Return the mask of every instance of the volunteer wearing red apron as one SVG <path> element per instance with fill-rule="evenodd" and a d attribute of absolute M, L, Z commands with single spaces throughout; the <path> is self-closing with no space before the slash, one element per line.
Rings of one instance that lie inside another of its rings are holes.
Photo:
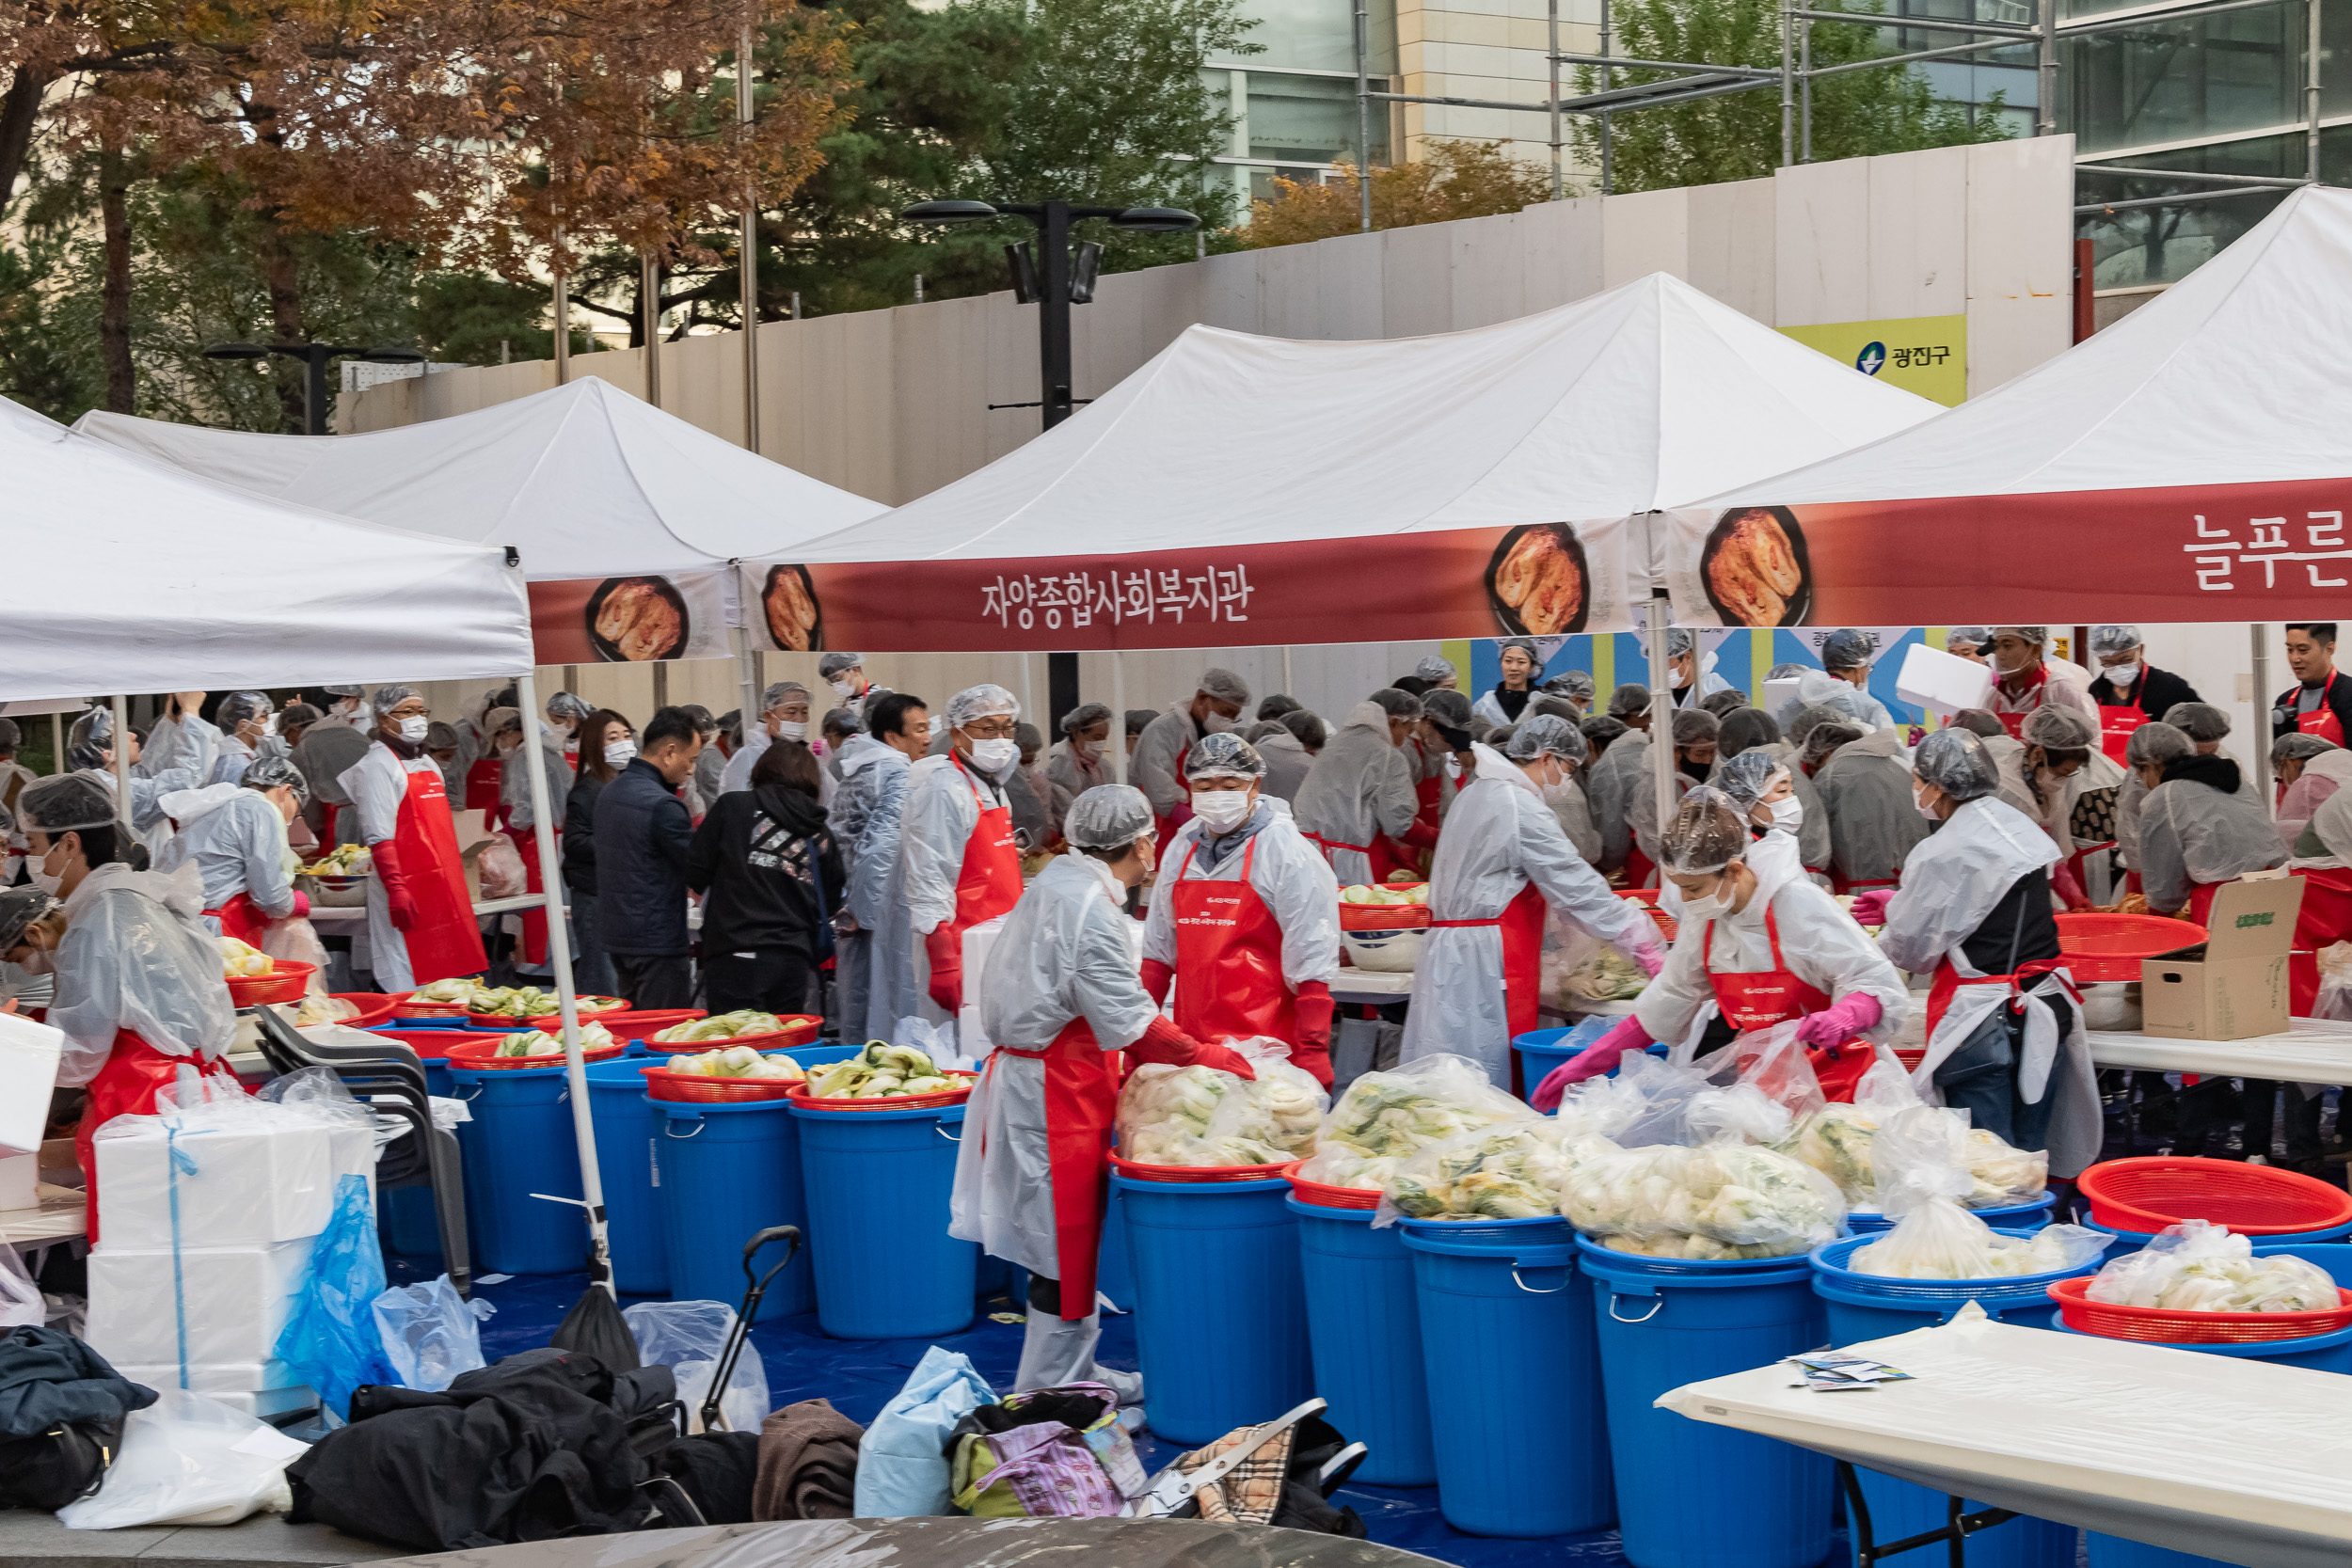
<path fill-rule="evenodd" d="M 2299 684 L 2278 695 L 2272 713 L 2272 736 L 2298 731 L 2314 735 L 2342 746 L 2352 745 L 2352 683 L 2341 679 L 2333 662 L 2337 633 L 2336 623 L 2289 623 L 2285 627 L 2286 658 Z"/>
<path fill-rule="evenodd" d="M 2103 625 L 2090 628 L 2088 646 L 2099 671 L 2089 689 L 2098 708 L 2103 749 L 2108 757 L 2122 764 L 2130 733 L 2150 721 L 2162 719 L 2176 704 L 2201 701 L 2193 688 L 2183 678 L 2147 664 L 2139 627 L 2126 625 Z"/>
<path fill-rule="evenodd" d="M 504 758 L 498 746 L 498 736 L 518 720 L 518 711 L 511 705 L 496 705 L 485 709 L 480 721 L 481 753 L 466 769 L 463 798 L 458 803 L 460 809 L 485 811 L 495 820 L 501 803 L 504 782 Z"/>
<path fill-rule="evenodd" d="M 1173 989 L 1175 1022 L 1190 1036 L 1205 1040 L 1273 1037 L 1291 1046 L 1291 1059 L 1328 1088 L 1332 1074 L 1329 1053 L 1333 1008 L 1328 986 L 1339 974 L 1338 883 L 1327 863 L 1296 831 L 1286 805 L 1262 793 L 1265 762 L 1247 741 L 1228 734 L 1204 736 L 1187 752 L 1186 768 L 1193 816 L 1163 851 L 1168 869 L 1158 878 L 1145 926 L 1142 974 L 1146 990 L 1164 1003 Z"/>
<path fill-rule="evenodd" d="M 1685 796 L 1664 835 L 1662 870 L 1682 896 L 1679 934 L 1663 968 L 1636 1002 L 1634 1014 L 1545 1080 L 1533 1102 L 1554 1105 L 1567 1085 L 1613 1069 L 1622 1054 L 1662 1039 L 1675 1047 L 1678 1060 L 1709 1053 L 1742 1034 L 1798 1020 L 1798 1036 L 1820 1065 L 1860 1056 L 1853 1044 L 1882 1045 L 1899 1033 L 1910 1007 L 1902 978 L 1834 898 L 1804 877 L 1792 855 L 1752 853 L 1749 815 L 1720 790 L 1703 784 Z"/>
<path fill-rule="evenodd" d="M 2024 1149 L 2047 1148 L 2052 1176 L 2072 1178 L 2099 1156 L 2103 1127 L 2095 1078 L 2072 977 L 2062 963 L 2051 907 L 2050 873 L 2058 852 L 2040 826 L 1998 798 L 1998 771 L 1980 738 L 1963 730 L 1945 728 L 1925 738 L 1915 758 L 1917 800 L 1942 826 L 1914 849 L 1895 895 L 1866 895 L 1854 907 L 1856 920 L 1883 922 L 1880 948 L 1902 971 L 1935 974 L 1928 1005 L 1926 1056 L 1912 1076 L 1915 1087 L 1970 1114 L 1971 1123 Z"/>
<path fill-rule="evenodd" d="M 1168 843 L 1189 812 L 1184 767 L 1187 748 L 1206 734 L 1233 731 L 1250 695 L 1247 685 L 1234 672 L 1212 667 L 1202 673 L 1196 692 L 1187 703 L 1172 704 L 1144 729 L 1132 752 L 1130 776 L 1152 802 L 1160 839 Z"/>
<path fill-rule="evenodd" d="M 201 878 L 204 917 L 218 933 L 261 947 L 270 924 L 308 913 L 308 898 L 294 890 L 289 874 L 288 826 L 301 809 L 302 774 L 291 756 L 272 755 L 254 758 L 244 770 L 240 781 L 167 794 L 158 802 L 179 830 L 151 862 L 155 871 L 167 873 L 193 863 Z"/>
<path fill-rule="evenodd" d="M 1483 743 L 1474 747 L 1475 776 L 1457 798 L 1438 847 L 1429 892 L 1432 925 L 1423 943 L 1399 1060 L 1447 1053 L 1473 1059 L 1499 1087 L 1513 1084 L 1513 1038 L 1536 1027 L 1544 927 L 1548 910 L 1592 937 L 1611 943 L 1653 974 L 1665 958 L 1655 925 L 1636 904 L 1615 896 L 1567 839 L 1549 800 L 1570 787 L 1575 761 L 1586 753 L 1581 736 L 1566 720 L 1544 713 L 1517 725 L 1503 752 Z"/>
<path fill-rule="evenodd" d="M 172 874 L 135 871 L 118 857 L 130 840 L 115 820 L 112 799 L 87 775 L 67 774 L 28 784 L 20 798 L 19 819 L 28 839 L 26 872 L 36 890 L 63 899 L 64 930 L 51 957 L 56 990 L 45 1020 L 67 1036 L 56 1084 L 87 1088 L 75 1149 L 88 1184 L 90 1240 L 98 1241 L 93 1136 L 103 1124 L 119 1116 L 151 1114 L 156 1090 L 172 1083 L 181 1065 L 236 1083 L 224 1059 L 236 1025 L 217 942 L 199 921 L 201 879 L 192 863 Z M 56 922 L 46 919 L 36 931 L 18 933 L 8 953 L 12 961 L 39 970 Z"/>
<path fill-rule="evenodd" d="M 974 1091 L 961 1127 L 949 1233 L 1029 1272 L 1027 1324 L 1015 1391 L 1084 1381 L 1104 1382 L 1130 1403 L 1143 1393 L 1136 1374 L 1098 1369 L 1095 1270 L 1123 1050 L 1139 1062 L 1206 1066 L 1253 1078 L 1248 1061 L 1223 1046 L 1195 1040 L 1161 1015 L 1137 975 L 1123 901 L 1154 866 L 1153 810 L 1140 790 L 1109 784 L 1082 793 L 1066 815 L 1065 832 L 1075 852 L 1054 859 L 1019 900 L 978 983 L 982 1023 L 996 1045 Z"/>
<path fill-rule="evenodd" d="M 1605 875 L 1623 871 L 1623 886 L 1636 889 L 1655 885 L 1656 863 L 1634 838 L 1632 815 L 1634 792 L 1652 787 L 1648 749 L 1652 742 L 1648 689 L 1627 683 L 1614 689 L 1607 714 L 1632 732 L 1612 741 L 1589 773 L 1588 798 L 1602 844 L 1598 869 Z"/>
<path fill-rule="evenodd" d="M 2097 707 L 2083 687 L 2057 673 L 2046 663 L 2047 627 L 2031 626 L 2009 626 L 1992 627 L 1993 639 L 1989 660 L 1995 673 L 1995 682 L 1984 707 L 1999 721 L 2011 737 L 2021 739 L 2024 718 L 2047 704 L 2077 711 L 2096 735 L 2099 725 Z"/>
<path fill-rule="evenodd" d="M 928 960 L 925 992 L 946 1018 L 952 1020 L 962 1003 L 964 986 L 962 937 L 971 927 L 1009 911 L 1022 894 L 1021 853 L 1002 782 L 1018 763 L 1018 701 L 1001 686 L 980 685 L 958 692 L 946 705 L 949 750 L 913 764 L 901 816 L 899 872 L 891 915 L 908 919 Z"/>
<path fill-rule="evenodd" d="M 422 751 L 429 725 L 422 697 L 408 686 L 386 686 L 373 692 L 374 743 L 339 780 L 356 804 L 361 834 L 373 856 L 368 895 L 370 963 L 379 991 L 399 995 L 436 980 L 482 973 L 487 963 L 455 839 L 453 819 L 439 767 Z"/>

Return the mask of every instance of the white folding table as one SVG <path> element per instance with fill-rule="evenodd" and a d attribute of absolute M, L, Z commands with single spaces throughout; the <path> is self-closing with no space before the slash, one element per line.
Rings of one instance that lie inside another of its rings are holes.
<path fill-rule="evenodd" d="M 2222 1041 L 2173 1038 L 2135 1032 L 2090 1031 L 2086 1036 L 2095 1064 L 2102 1067 L 2352 1086 L 2352 1024 L 2338 1021 L 2297 1018 L 2284 1033 Z"/>
<path fill-rule="evenodd" d="M 1781 1439 L 1911 1482 L 2004 1510 L 2253 1568 L 2341 1568 L 2352 1560 L 2352 1407 L 2341 1374 L 2003 1323 L 1965 1313 L 1950 1323 L 1847 1347 L 1915 1375 L 1866 1392 L 1817 1393 L 1798 1386 L 1795 1370 L 1779 1364 L 1685 1386 L 1660 1397 L 1657 1406 L 1694 1419 Z"/>

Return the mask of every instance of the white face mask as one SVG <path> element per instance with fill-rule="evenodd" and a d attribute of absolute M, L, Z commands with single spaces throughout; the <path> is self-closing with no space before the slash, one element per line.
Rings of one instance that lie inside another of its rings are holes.
<path fill-rule="evenodd" d="M 402 719 L 399 722 L 401 737 L 409 742 L 421 744 L 427 738 L 431 721 L 421 714 Z"/>
<path fill-rule="evenodd" d="M 847 679 L 836 679 L 829 683 L 830 688 L 837 696 L 846 700 L 855 695 L 856 688 L 854 683 Z"/>
<path fill-rule="evenodd" d="M 1915 788 L 1914 794 L 1915 809 L 1920 816 L 1932 821 L 1941 819 L 1937 811 L 1919 791 Z"/>
<path fill-rule="evenodd" d="M 804 738 L 807 727 L 805 721 L 777 721 L 777 738 L 792 740 L 801 740 Z"/>
<path fill-rule="evenodd" d="M 1793 796 L 1772 802 L 1767 807 L 1773 827 L 1792 834 L 1798 832 L 1804 818 L 1803 801 Z"/>
<path fill-rule="evenodd" d="M 1201 727 L 1204 734 L 1215 734 L 1233 731 L 1236 727 L 1234 721 L 1229 719 L 1218 713 L 1212 711 L 1201 721 Z"/>
<path fill-rule="evenodd" d="M 1441 760 L 1445 775 L 1449 782 L 1458 782 L 1462 772 L 1461 765 L 1457 756 L 1449 752 Z"/>
<path fill-rule="evenodd" d="M 623 768 L 637 755 L 637 748 L 633 739 L 622 739 L 608 743 L 603 750 L 604 761 L 608 767 L 615 768 Z"/>
<path fill-rule="evenodd" d="M 1541 794 L 1547 804 L 1556 807 L 1565 803 L 1569 800 L 1573 792 L 1572 776 L 1563 768 L 1559 777 L 1539 786 Z"/>
<path fill-rule="evenodd" d="M 1677 666 L 1671 671 L 1671 685 L 1676 689 L 1685 689 L 1690 684 L 1691 676 L 1687 670 Z"/>
<path fill-rule="evenodd" d="M 1017 761 L 1019 754 L 1018 742 L 1009 738 L 977 739 L 972 743 L 970 757 L 974 766 L 982 771 L 992 775 L 1001 774 Z"/>
<path fill-rule="evenodd" d="M 1701 898 L 1685 898 L 1683 902 L 1684 918 L 1703 921 L 1720 919 L 1731 912 L 1732 883 L 1727 874 L 1712 892 Z"/>
<path fill-rule="evenodd" d="M 53 874 L 46 869 L 49 856 L 56 853 L 59 846 L 53 843 L 49 851 L 37 860 L 29 856 L 25 860 L 25 870 L 29 884 L 44 894 L 54 897 L 60 895 L 62 872 Z"/>
<path fill-rule="evenodd" d="M 1206 827 L 1217 834 L 1229 832 L 1247 819 L 1254 805 L 1249 791 L 1193 791 L 1189 797 L 1194 815 L 1201 819 Z"/>
<path fill-rule="evenodd" d="M 2127 688 L 2137 681 L 2143 666 L 2137 662 L 2106 666 L 2104 672 L 2110 684 L 2118 688 Z"/>
<path fill-rule="evenodd" d="M 47 950 L 34 949 L 29 952 L 19 967 L 29 975 L 46 975 L 55 974 L 54 955 Z"/>

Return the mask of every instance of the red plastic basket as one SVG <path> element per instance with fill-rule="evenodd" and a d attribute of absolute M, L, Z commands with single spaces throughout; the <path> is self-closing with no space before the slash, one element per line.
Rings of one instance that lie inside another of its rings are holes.
<path fill-rule="evenodd" d="M 454 1021 L 463 1021 L 470 1011 L 468 1004 L 461 1002 L 451 1003 L 420 999 L 412 992 L 408 997 L 398 999 L 395 1010 L 403 1017 L 419 1017 L 425 1016 L 447 1017 Z"/>
<path fill-rule="evenodd" d="M 2189 1219 L 2204 1219 L 2253 1236 L 2313 1231 L 2352 1223 L 2352 1193 L 2300 1173 L 2215 1159 L 2158 1156 L 2113 1160 L 2092 1165 L 2078 1178 L 2078 1188 L 2090 1202 L 2091 1221 L 2113 1230 L 2151 1234 Z"/>
<path fill-rule="evenodd" d="M 678 1072 L 649 1065 L 641 1070 L 647 1083 L 647 1097 L 656 1101 L 707 1103 L 734 1103 L 785 1101 L 804 1085 L 805 1080 L 748 1079 Z"/>
<path fill-rule="evenodd" d="M 596 1019 L 617 1040 L 649 1040 L 654 1034 L 680 1023 L 702 1019 L 708 1016 L 703 1009 L 683 1009 L 631 1010 L 598 1015 Z"/>
<path fill-rule="evenodd" d="M 1305 1180 L 1296 1174 L 1304 1161 L 1279 1166 L 1279 1174 L 1290 1181 L 1299 1201 L 1326 1208 L 1370 1211 L 1377 1207 L 1381 1195 L 1377 1190 L 1336 1187 Z"/>
<path fill-rule="evenodd" d="M 2205 927 L 2186 921 L 2155 916 L 2100 913 L 2063 913 L 2055 916 L 2062 955 L 2077 982 L 2137 982 L 2141 977 L 2141 960 L 2206 942 L 2208 933 Z"/>
<path fill-rule="evenodd" d="M 345 1027 L 367 1028 L 385 1022 L 392 1016 L 398 999 L 382 993 L 329 993 L 333 999 L 348 1003 L 361 1009 L 357 1017 L 340 1021 Z"/>
<path fill-rule="evenodd" d="M 1120 1173 L 1136 1180 L 1175 1184 L 1209 1184 L 1270 1180 L 1286 1176 L 1295 1163 L 1235 1166 L 1175 1166 L 1137 1164 L 1115 1155 L 1109 1156 L 1111 1165 Z"/>
<path fill-rule="evenodd" d="M 937 1108 L 959 1103 L 968 1099 L 978 1073 L 961 1069 L 948 1069 L 942 1075 L 964 1081 L 955 1088 L 924 1095 L 866 1098 L 820 1098 L 807 1092 L 806 1084 L 792 1085 L 789 1099 L 812 1110 L 860 1112 Z"/>
<path fill-rule="evenodd" d="M 822 1025 L 822 1018 L 813 1015 L 776 1015 L 787 1025 L 784 1030 L 704 1041 L 663 1041 L 648 1036 L 632 1037 L 642 1038 L 655 1053 L 695 1054 L 739 1046 L 748 1046 L 762 1053 L 807 1045 L 818 1037 Z"/>
<path fill-rule="evenodd" d="M 275 959 L 273 972 L 262 975 L 230 977 L 225 980 L 235 1006 L 245 1007 L 278 1003 L 298 1003 L 307 990 L 310 979 L 316 973 L 316 966 L 294 960 Z"/>
<path fill-rule="evenodd" d="M 501 1070 L 522 1069 L 564 1065 L 566 1058 L 561 1050 L 515 1057 L 500 1057 L 495 1054 L 503 1036 L 483 1034 L 479 1039 L 453 1045 L 449 1048 L 446 1059 L 453 1069 L 478 1070 Z M 624 1054 L 627 1046 L 616 1042 L 607 1047 L 583 1048 L 582 1062 L 595 1062 L 614 1059 Z"/>
<path fill-rule="evenodd" d="M 479 1040 L 479 1034 L 456 1029 L 424 1029 L 394 1028 L 375 1031 L 386 1037 L 406 1043 L 422 1061 L 430 1063 L 446 1061 L 453 1046 Z"/>
<path fill-rule="evenodd" d="M 1644 906 L 1666 941 L 1670 942 L 1678 937 L 1678 922 L 1673 917 L 1666 914 L 1658 907 L 1660 889 L 1628 889 L 1618 891 L 1617 895 Z"/>
<path fill-rule="evenodd" d="M 2188 1344 L 2268 1342 L 2332 1333 L 2352 1326 L 2352 1291 L 2338 1287 L 2339 1305 L 2334 1308 L 2280 1313 L 2227 1313 L 2144 1307 L 2092 1302 L 2085 1296 L 2093 1277 L 2084 1276 L 2058 1281 L 2048 1287 L 2048 1294 L 2058 1303 L 2065 1325 L 2086 1334 L 2134 1340 Z"/>
<path fill-rule="evenodd" d="M 1433 918 L 1426 903 L 1402 904 L 1360 905 L 1343 902 L 1339 905 L 1341 930 L 1355 932 L 1424 929 Z"/>

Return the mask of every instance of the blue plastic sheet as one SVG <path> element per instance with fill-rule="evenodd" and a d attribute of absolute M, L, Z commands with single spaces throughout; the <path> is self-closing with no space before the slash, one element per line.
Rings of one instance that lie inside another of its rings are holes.
<path fill-rule="evenodd" d="M 339 1178 L 333 1213 L 313 1252 L 310 1272 L 274 1352 L 340 1418 L 347 1418 L 352 1392 L 362 1384 L 397 1384 L 400 1380 L 385 1354 L 372 1306 L 387 1288 L 387 1276 L 366 1179 L 357 1174 Z"/>

